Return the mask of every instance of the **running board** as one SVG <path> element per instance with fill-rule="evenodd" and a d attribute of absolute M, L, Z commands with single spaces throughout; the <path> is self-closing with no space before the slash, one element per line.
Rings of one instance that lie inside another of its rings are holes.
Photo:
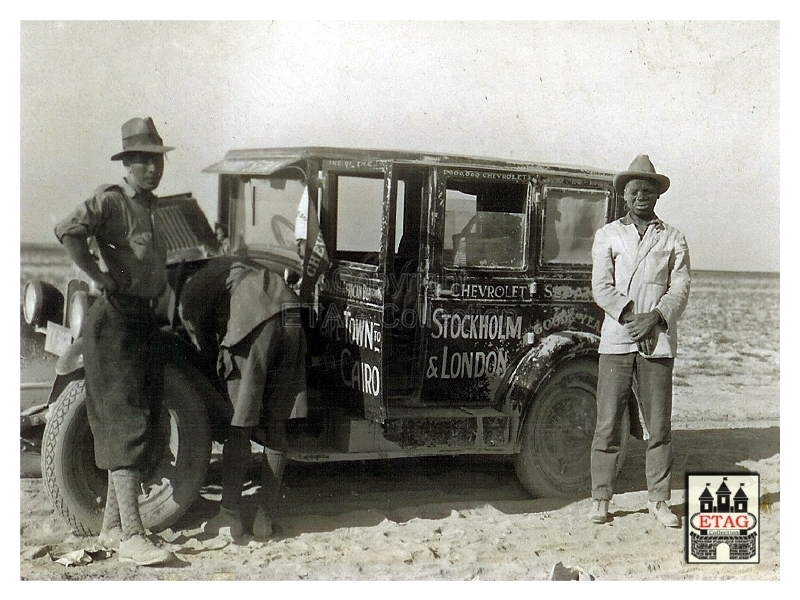
<path fill-rule="evenodd" d="M 327 441 L 305 439 L 289 441 L 287 454 L 290 459 L 303 462 L 323 462 L 330 461 L 378 459 L 418 456 L 473 454 L 509 454 L 514 451 L 510 439 L 510 416 L 494 409 L 476 408 L 461 408 L 423 409 L 401 408 L 393 409 L 383 425 L 364 419 L 341 416 L 332 420 Z"/>

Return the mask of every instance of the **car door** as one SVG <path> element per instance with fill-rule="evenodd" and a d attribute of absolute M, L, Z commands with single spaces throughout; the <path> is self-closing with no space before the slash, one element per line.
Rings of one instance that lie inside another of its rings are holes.
<path fill-rule="evenodd" d="M 453 405 L 490 404 L 512 360 L 522 347 L 529 312 L 526 308 L 534 290 L 533 272 L 529 254 L 533 209 L 531 176 L 525 172 L 440 168 L 436 172 L 435 194 L 431 201 L 432 218 L 428 238 L 432 253 L 426 266 L 425 355 L 423 397 L 427 402 Z"/>
<path fill-rule="evenodd" d="M 380 423 L 386 418 L 383 319 L 384 291 L 386 276 L 386 252 L 388 201 L 389 192 L 387 176 L 389 165 L 386 161 L 352 160 L 323 160 L 322 168 L 323 199 L 319 223 L 330 255 L 330 265 L 321 285 L 319 296 L 318 329 L 321 335 L 323 364 L 326 374 L 326 384 L 322 391 L 327 401 L 343 408 L 349 414 L 360 415 Z"/>

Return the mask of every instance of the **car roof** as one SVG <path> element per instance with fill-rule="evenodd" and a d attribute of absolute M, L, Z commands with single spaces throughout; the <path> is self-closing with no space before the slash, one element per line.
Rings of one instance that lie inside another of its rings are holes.
<path fill-rule="evenodd" d="M 382 162 L 391 161 L 406 164 L 500 169 L 541 174 L 562 175 L 577 175 L 605 179 L 612 179 L 615 172 L 592 167 L 475 156 L 393 150 L 314 146 L 288 147 L 237 149 L 228 151 L 223 160 L 206 167 L 202 172 L 225 174 L 258 175 L 266 176 L 283 169 L 296 162 L 313 159 L 355 161 L 360 162 L 378 161 Z"/>

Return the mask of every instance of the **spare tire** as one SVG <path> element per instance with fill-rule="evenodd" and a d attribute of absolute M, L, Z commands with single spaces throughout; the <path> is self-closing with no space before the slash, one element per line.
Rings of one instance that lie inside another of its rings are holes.
<path fill-rule="evenodd" d="M 144 476 L 139 503 L 143 526 L 152 531 L 160 531 L 174 524 L 197 498 L 206 476 L 211 454 L 211 437 L 209 421 L 198 383 L 203 377 L 190 368 L 166 363 L 164 373 L 163 412 L 157 434 L 153 466 Z M 42 443 L 42 476 L 45 488 L 59 513 L 77 534 L 85 536 L 97 535 L 101 529 L 107 486 L 108 472 L 98 469 L 95 464 L 93 438 L 88 421 L 84 378 L 70 381 L 50 410 Z"/>

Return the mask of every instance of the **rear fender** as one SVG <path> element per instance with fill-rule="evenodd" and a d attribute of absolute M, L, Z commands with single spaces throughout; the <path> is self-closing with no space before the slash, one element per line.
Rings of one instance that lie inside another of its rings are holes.
<path fill-rule="evenodd" d="M 514 434 L 515 446 L 519 443 L 520 426 L 530 405 L 531 398 L 535 397 L 536 391 L 554 374 L 557 367 L 565 361 L 584 356 L 598 357 L 599 337 L 586 332 L 564 331 L 551 334 L 541 340 L 538 345 L 530 349 L 514 367 L 507 381 L 501 412 L 511 415 L 518 424 L 517 430 Z"/>

